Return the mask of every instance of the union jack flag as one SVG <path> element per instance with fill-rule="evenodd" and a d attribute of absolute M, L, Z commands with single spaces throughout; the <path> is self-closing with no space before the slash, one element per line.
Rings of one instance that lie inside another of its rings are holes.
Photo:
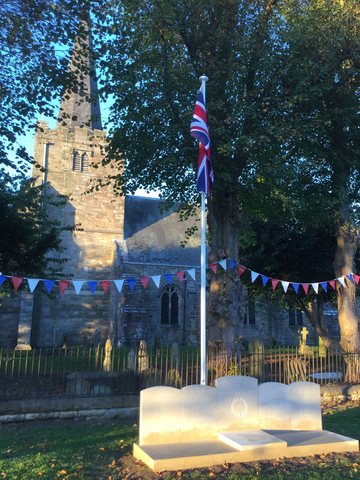
<path fill-rule="evenodd" d="M 197 189 L 204 192 L 206 195 L 210 195 L 210 188 L 213 184 L 214 178 L 210 153 L 210 139 L 207 121 L 206 111 L 202 89 L 200 90 L 196 103 L 193 117 L 190 128 L 191 135 L 200 142 L 200 146 L 198 167 L 197 176 Z"/>

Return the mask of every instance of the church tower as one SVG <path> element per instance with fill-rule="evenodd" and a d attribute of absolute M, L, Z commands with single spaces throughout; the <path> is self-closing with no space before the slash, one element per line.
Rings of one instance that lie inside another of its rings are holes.
<path fill-rule="evenodd" d="M 79 86 L 75 92 L 65 92 L 62 98 L 59 116 L 55 129 L 50 129 L 47 121 L 38 121 L 36 130 L 34 160 L 45 170 L 39 177 L 39 169 L 34 169 L 33 176 L 37 178 L 37 183 L 45 183 L 44 204 L 51 216 L 59 221 L 61 226 L 76 227 L 74 232 L 68 231 L 63 233 L 62 253 L 54 252 L 54 256 L 64 261 L 61 267 L 65 280 L 74 280 L 85 281 L 78 295 L 72 282 L 62 295 L 57 282 L 51 291 L 52 297 L 37 293 L 35 298 L 32 328 L 32 344 L 38 346 L 61 345 L 64 332 L 68 334 L 69 342 L 79 344 L 86 334 L 92 336 L 96 328 L 101 331 L 102 338 L 113 335 L 110 308 L 110 291 L 106 295 L 99 281 L 113 279 L 113 238 L 123 238 L 124 212 L 124 199 L 115 197 L 111 187 L 104 187 L 90 194 L 84 194 L 100 179 L 105 179 L 110 171 L 108 167 L 101 166 L 102 153 L 101 148 L 106 146 L 106 133 L 102 129 L 99 101 L 97 95 L 97 84 L 91 61 L 91 30 L 86 25 L 85 33 L 78 37 L 73 52 L 69 71 L 76 75 Z M 65 204 L 60 206 L 52 206 L 49 200 L 60 195 L 67 198 Z M 98 280 L 96 290 L 92 294 L 87 281 Z M 99 164 L 98 168 L 94 168 L 92 164 Z"/>

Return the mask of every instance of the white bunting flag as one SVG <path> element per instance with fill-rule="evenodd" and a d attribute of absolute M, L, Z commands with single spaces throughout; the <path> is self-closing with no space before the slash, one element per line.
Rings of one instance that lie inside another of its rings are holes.
<path fill-rule="evenodd" d="M 251 281 L 254 282 L 259 275 L 260 274 L 252 271 L 251 272 Z"/>
<path fill-rule="evenodd" d="M 30 287 L 30 292 L 33 293 L 39 281 L 39 279 L 28 279 L 29 289 Z"/>
<path fill-rule="evenodd" d="M 219 263 L 221 267 L 225 270 L 226 270 L 226 259 L 219 262 Z"/>
<path fill-rule="evenodd" d="M 114 280 L 114 282 L 120 294 L 120 292 L 121 292 L 124 281 L 125 280 Z"/>
<path fill-rule="evenodd" d="M 193 278 L 194 281 L 195 279 L 195 268 L 192 269 L 188 270 L 187 269 L 188 274 Z"/>
<path fill-rule="evenodd" d="M 340 282 L 343 287 L 346 287 L 345 280 L 345 278 L 343 277 L 339 277 L 337 280 Z"/>
<path fill-rule="evenodd" d="M 158 276 L 153 276 L 151 277 L 153 280 L 156 286 L 159 288 L 160 281 L 161 277 L 161 275 L 156 275 Z"/>
<path fill-rule="evenodd" d="M 290 283 L 291 282 L 281 281 L 284 291 L 286 294 L 289 285 Z"/>
<path fill-rule="evenodd" d="M 316 294 L 318 293 L 319 284 L 317 283 L 311 283 L 311 285 L 313 288 Z"/>
<path fill-rule="evenodd" d="M 73 284 L 77 295 L 78 295 L 81 289 L 84 282 L 85 281 L 74 281 L 72 282 Z"/>

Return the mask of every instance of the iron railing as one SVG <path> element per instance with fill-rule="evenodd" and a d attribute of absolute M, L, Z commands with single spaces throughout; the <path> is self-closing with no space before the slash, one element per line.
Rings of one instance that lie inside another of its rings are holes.
<path fill-rule="evenodd" d="M 177 355 L 168 346 L 157 350 L 151 349 L 146 353 L 125 348 L 113 348 L 110 353 L 103 348 L 68 347 L 66 348 L 41 348 L 28 351 L 18 350 L 0 350 L 0 400 L 53 397 L 58 396 L 91 396 L 133 394 L 151 386 L 166 385 L 180 388 L 188 385 L 200 383 L 200 350 L 196 347 L 180 347 Z M 307 348 L 306 353 L 301 353 L 294 347 L 278 347 L 274 349 L 267 349 L 257 352 L 241 349 L 231 352 L 207 352 L 207 383 L 214 386 L 216 378 L 229 375 L 255 376 L 261 382 L 278 382 L 288 384 L 295 381 L 305 380 L 322 384 L 335 384 L 345 382 L 356 382 L 360 380 L 360 353 L 320 353 L 317 347 Z"/>

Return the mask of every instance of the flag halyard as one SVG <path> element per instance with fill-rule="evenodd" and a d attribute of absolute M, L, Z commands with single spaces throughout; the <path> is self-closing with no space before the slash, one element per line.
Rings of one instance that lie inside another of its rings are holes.
<path fill-rule="evenodd" d="M 210 151 L 210 139 L 203 93 L 201 87 L 196 103 L 194 113 L 190 128 L 191 136 L 197 139 L 200 143 L 199 159 L 197 177 L 197 189 L 208 195 L 210 194 L 210 187 L 212 186 L 214 179 Z"/>

